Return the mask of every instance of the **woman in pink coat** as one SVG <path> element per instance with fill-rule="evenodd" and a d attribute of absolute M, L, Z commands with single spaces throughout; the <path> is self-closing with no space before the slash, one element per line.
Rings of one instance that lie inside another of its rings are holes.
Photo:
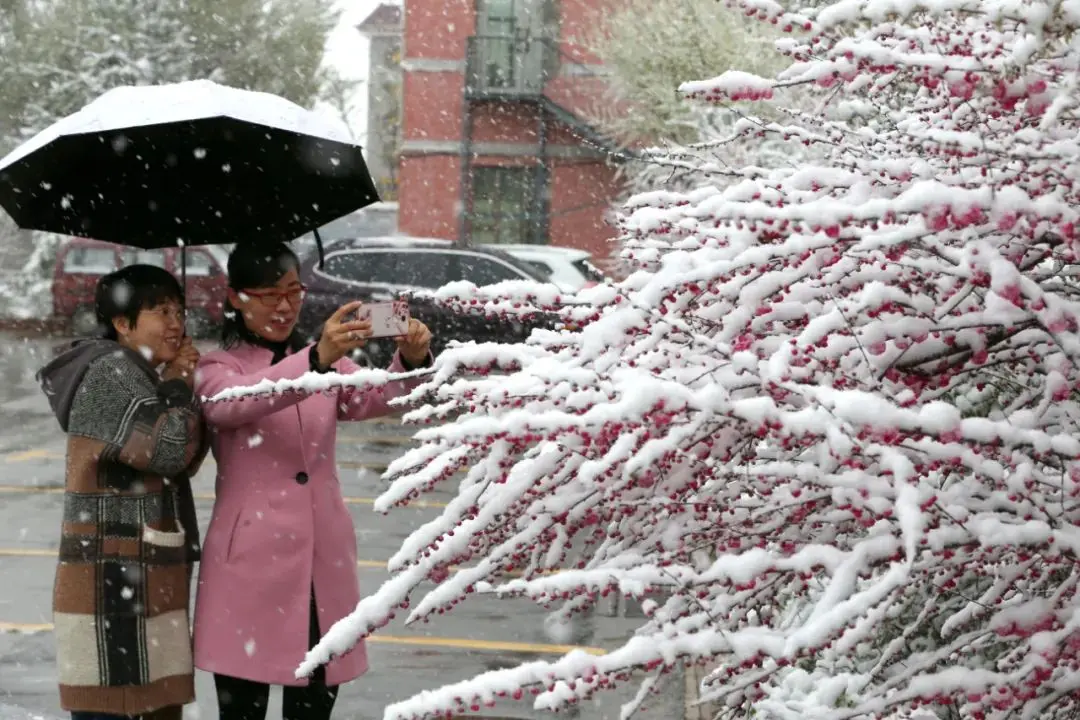
<path fill-rule="evenodd" d="M 389 400 L 408 391 L 407 383 L 396 382 L 374 390 L 344 389 L 335 392 L 245 399 L 203 405 L 217 467 L 215 507 L 204 543 L 194 617 L 194 659 L 196 667 L 214 673 L 221 720 L 264 720 L 270 684 L 284 685 L 284 720 L 323 720 L 330 716 L 339 685 L 363 674 L 368 666 L 363 644 L 329 663 L 309 680 L 296 680 L 293 672 L 326 629 L 353 610 L 359 600 L 355 528 L 342 496 L 335 463 L 336 428 L 338 420 L 359 420 L 390 413 Z M 353 320 L 360 303 L 345 304 L 327 322 L 318 342 L 306 346 L 293 332 L 304 294 L 297 272 L 297 257 L 286 245 L 270 248 L 238 247 L 229 257 L 228 315 L 223 336 L 225 349 L 205 355 L 197 366 L 196 393 L 206 398 L 227 388 L 301 376 L 308 371 L 350 373 L 358 368 L 344 355 L 365 343 L 371 323 Z M 400 339 L 390 371 L 403 371 L 431 363 L 428 328 L 412 319 L 408 336 Z"/>

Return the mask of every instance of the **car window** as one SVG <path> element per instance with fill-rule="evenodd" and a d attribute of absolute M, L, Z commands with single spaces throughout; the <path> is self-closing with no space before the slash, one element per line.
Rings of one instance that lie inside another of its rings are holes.
<path fill-rule="evenodd" d="M 509 280 L 520 280 L 527 279 L 524 274 L 509 266 L 491 258 L 469 254 L 460 254 L 459 259 L 459 279 L 468 281 L 478 286 L 488 285 Z"/>
<path fill-rule="evenodd" d="M 531 269 L 538 273 L 543 278 L 551 278 L 554 272 L 554 268 L 550 265 L 540 260 L 530 259 L 527 260 L 519 258 L 519 262 L 526 264 Z"/>
<path fill-rule="evenodd" d="M 450 256 L 446 253 L 419 251 L 400 252 L 396 256 L 396 261 L 389 281 L 395 285 L 433 289 L 438 288 L 450 281 L 449 267 L 450 263 Z"/>
<path fill-rule="evenodd" d="M 333 254 L 326 258 L 322 273 L 341 280 L 358 283 L 386 283 L 391 281 L 387 279 L 394 274 L 395 256 L 387 251 L 347 251 Z"/>
<path fill-rule="evenodd" d="M 141 249 L 125 248 L 121 254 L 123 267 L 134 264 L 147 264 L 156 266 L 162 268 L 166 268 L 166 258 L 164 250 L 145 250 Z"/>
<path fill-rule="evenodd" d="M 107 274 L 117 269 L 115 251 L 109 248 L 87 247 L 75 247 L 69 249 L 64 258 L 63 268 L 66 273 L 91 274 Z"/>
<path fill-rule="evenodd" d="M 212 264 L 212 260 L 208 254 L 202 251 L 192 251 L 190 250 L 185 253 L 186 274 L 190 277 L 203 277 L 211 275 Z"/>
<path fill-rule="evenodd" d="M 416 287 L 432 289 L 440 287 L 450 281 L 449 254 L 440 252 L 408 250 L 403 251 L 371 250 L 361 250 L 333 254 L 326 259 L 324 273 L 340 279 L 361 283 L 376 283 L 399 287 Z"/>

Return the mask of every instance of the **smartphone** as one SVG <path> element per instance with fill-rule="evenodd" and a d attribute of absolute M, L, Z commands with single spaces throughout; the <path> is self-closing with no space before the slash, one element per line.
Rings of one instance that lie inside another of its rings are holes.
<path fill-rule="evenodd" d="M 372 338 L 400 337 L 408 334 L 410 317 L 408 303 L 399 300 L 397 301 L 365 304 L 357 311 L 357 319 L 372 322 Z"/>

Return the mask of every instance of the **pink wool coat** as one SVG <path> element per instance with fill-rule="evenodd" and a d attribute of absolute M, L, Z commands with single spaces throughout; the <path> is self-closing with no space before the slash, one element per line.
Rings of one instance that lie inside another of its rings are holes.
<path fill-rule="evenodd" d="M 321 632 L 352 611 L 359 601 L 356 537 L 352 518 L 344 502 L 335 462 L 336 429 L 338 420 L 360 420 L 391 413 L 387 401 L 410 390 L 413 384 L 398 382 L 374 390 L 350 389 L 315 394 L 252 398 L 202 405 L 217 466 L 216 499 L 202 554 L 194 619 L 194 664 L 202 670 L 271 684 L 306 685 L 308 679 L 298 680 L 293 675 L 308 649 L 310 597 L 314 583 Z M 271 366 L 271 350 L 242 344 L 234 349 L 209 353 L 199 362 L 196 379 L 196 395 L 207 398 L 229 387 L 250 385 L 259 381 L 297 378 L 309 370 L 308 347 Z M 366 648 L 363 644 L 330 662 L 325 671 L 328 686 L 351 681 L 367 671 Z M 345 375 L 359 368 L 344 358 L 333 367 Z M 403 371 L 400 358 L 395 355 L 390 371 Z"/>

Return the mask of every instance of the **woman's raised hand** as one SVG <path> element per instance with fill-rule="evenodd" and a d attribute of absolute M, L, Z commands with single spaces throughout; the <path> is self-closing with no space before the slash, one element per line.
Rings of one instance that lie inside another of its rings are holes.
<path fill-rule="evenodd" d="M 409 331 L 407 335 L 396 339 L 398 349 L 405 361 L 413 367 L 418 367 L 424 364 L 430 352 L 431 332 L 425 324 L 414 318 L 409 318 Z"/>
<path fill-rule="evenodd" d="M 174 379 L 181 379 L 190 387 L 194 385 L 195 370 L 200 358 L 200 353 L 194 345 L 190 336 L 184 336 L 176 356 L 166 365 L 162 372 L 162 379 L 166 381 Z"/>
<path fill-rule="evenodd" d="M 337 309 L 326 322 L 316 349 L 320 367 L 327 368 L 353 350 L 363 346 L 372 332 L 371 322 L 347 318 L 354 313 L 363 305 L 363 301 L 355 301 L 346 304 Z"/>

